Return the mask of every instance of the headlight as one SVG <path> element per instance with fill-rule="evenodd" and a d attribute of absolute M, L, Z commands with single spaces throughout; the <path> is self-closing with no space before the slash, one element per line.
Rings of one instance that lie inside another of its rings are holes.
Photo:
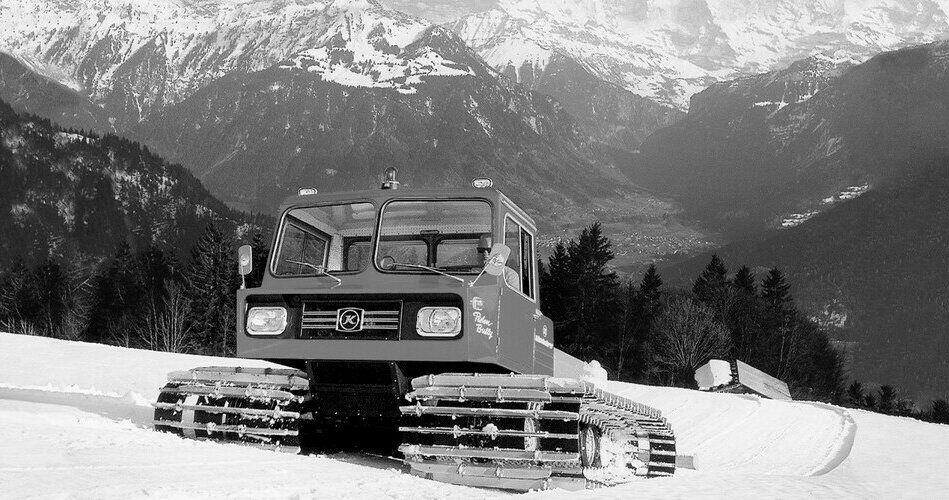
<path fill-rule="evenodd" d="M 246 329 L 247 333 L 251 335 L 268 335 L 272 336 L 279 335 L 286 329 L 287 323 L 287 312 L 285 308 L 281 307 L 251 307 L 247 314 Z"/>
<path fill-rule="evenodd" d="M 461 330 L 461 311 L 455 307 L 425 307 L 419 310 L 417 317 L 417 333 L 422 336 L 435 337 L 449 337 L 457 335 Z"/>

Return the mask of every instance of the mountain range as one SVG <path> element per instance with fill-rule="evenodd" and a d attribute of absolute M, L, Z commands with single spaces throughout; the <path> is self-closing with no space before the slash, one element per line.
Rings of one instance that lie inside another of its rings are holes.
<path fill-rule="evenodd" d="M 688 211 L 733 239 L 750 235 L 767 228 L 790 227 L 883 183 L 898 180 L 918 167 L 926 165 L 949 149 L 949 43 L 941 42 L 881 54 L 858 66 L 817 56 L 802 60 L 783 70 L 716 84 L 695 96 L 687 117 L 647 138 L 627 174 L 645 186 L 675 195 Z"/>
<path fill-rule="evenodd" d="M 949 36 L 949 2 L 942 0 L 903 1 L 897 0 L 635 0 L 499 0 L 475 13 L 468 6 L 457 9 L 459 19 L 448 24 L 492 66 L 530 80 L 543 73 L 555 55 L 569 56 L 598 77 L 621 86 L 638 95 L 685 110 L 691 96 L 715 82 L 780 69 L 793 62 L 819 53 L 835 59 L 860 62 L 882 51 L 934 41 Z M 439 1 L 392 2 L 422 14 L 432 2 L 438 11 Z"/>
<path fill-rule="evenodd" d="M 502 77 L 450 31 L 418 18 L 384 7 L 374 0 L 256 1 L 147 2 L 110 0 L 99 3 L 43 1 L 0 9 L 0 25 L 11 27 L 0 34 L 0 46 L 42 76 L 57 79 L 102 108 L 117 131 L 146 143 L 165 156 L 190 168 L 226 202 L 243 209 L 271 211 L 282 196 L 306 184 L 328 190 L 372 186 L 385 166 L 398 166 L 410 184 L 432 186 L 467 184 L 473 175 L 496 175 L 508 191 L 520 197 L 548 229 L 574 227 L 592 221 L 594 211 L 647 221 L 653 234 L 675 248 L 692 247 L 702 236 L 679 223 L 662 223 L 675 208 L 666 201 L 637 189 L 618 169 L 645 136 L 682 115 L 589 76 L 582 94 L 564 104 Z M 545 89 L 566 91 L 569 81 L 548 79 Z M 590 112 L 592 104 L 611 102 L 615 96 L 622 105 L 618 111 L 602 104 Z"/>

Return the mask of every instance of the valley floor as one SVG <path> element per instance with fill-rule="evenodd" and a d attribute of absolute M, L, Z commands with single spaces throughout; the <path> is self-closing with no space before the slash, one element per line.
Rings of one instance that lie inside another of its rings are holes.
<path fill-rule="evenodd" d="M 479 498 L 508 496 L 502 492 L 441 484 L 404 474 L 398 460 L 357 454 L 291 455 L 237 446 L 187 440 L 150 430 L 150 406 L 169 371 L 205 365 L 265 365 L 260 362 L 161 353 L 0 333 L 0 498 Z M 675 477 L 639 481 L 625 485 L 582 492 L 547 491 L 526 494 L 531 497 L 555 498 L 644 496 L 649 498 L 740 497 L 863 497 L 933 498 L 949 490 L 949 464 L 944 454 L 949 447 L 949 426 L 807 402 L 777 402 L 749 396 L 709 394 L 693 391 L 607 382 L 608 389 L 661 409 L 676 430 L 680 454 L 692 456 L 696 470 L 680 469 Z"/>

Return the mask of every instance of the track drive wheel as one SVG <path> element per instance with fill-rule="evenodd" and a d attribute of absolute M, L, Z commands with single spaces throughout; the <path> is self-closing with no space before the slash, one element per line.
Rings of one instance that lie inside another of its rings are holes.
<path fill-rule="evenodd" d="M 598 468 L 602 466 L 601 455 L 601 444 L 602 432 L 598 427 L 588 424 L 581 424 L 579 437 L 581 465 L 585 468 L 589 467 L 594 468 Z"/>

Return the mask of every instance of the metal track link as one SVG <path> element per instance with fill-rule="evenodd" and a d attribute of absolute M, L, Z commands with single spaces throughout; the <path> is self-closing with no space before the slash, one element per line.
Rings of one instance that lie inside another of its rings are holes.
<path fill-rule="evenodd" d="M 536 375 L 461 374 L 447 373 L 416 378 L 412 382 L 413 391 L 405 397 L 413 404 L 401 406 L 403 443 L 399 449 L 413 474 L 449 483 L 523 491 L 553 488 L 582 489 L 625 482 L 636 478 L 672 475 L 675 470 L 675 439 L 671 428 L 658 410 L 600 389 L 590 382 Z"/>
<path fill-rule="evenodd" d="M 238 443 L 261 448 L 295 452 L 299 451 L 299 422 L 302 417 L 302 405 L 309 389 L 307 375 L 299 370 L 285 369 L 218 367 L 204 367 L 185 371 L 173 372 L 168 375 L 168 383 L 160 391 L 158 402 L 154 404 L 154 426 L 156 430 L 174 433 L 184 437 Z"/>

